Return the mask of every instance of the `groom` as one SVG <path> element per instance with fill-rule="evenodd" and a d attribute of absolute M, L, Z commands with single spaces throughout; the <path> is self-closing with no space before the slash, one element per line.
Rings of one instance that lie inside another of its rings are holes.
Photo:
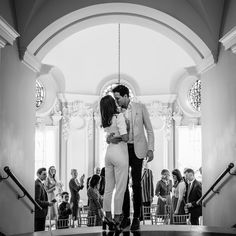
<path fill-rule="evenodd" d="M 151 123 L 148 112 L 144 104 L 132 102 L 130 100 L 129 93 L 129 89 L 123 85 L 119 85 L 113 89 L 113 93 L 116 100 L 119 106 L 121 107 L 127 121 L 129 129 L 129 138 L 128 145 L 129 161 L 129 165 L 131 168 L 132 185 L 133 191 L 133 200 L 134 212 L 133 219 L 130 230 L 138 230 L 140 227 L 140 219 L 142 197 L 141 192 L 141 185 L 142 163 L 144 158 L 148 158 L 148 162 L 153 160 L 154 141 L 154 135 Z M 130 225 L 130 198 L 128 186 L 127 182 L 127 187 L 124 198 L 123 209 L 123 215 L 124 217 L 121 223 L 121 227 L 124 228 Z M 109 136 L 108 142 L 116 143 L 120 141 L 115 138 Z M 146 130 L 147 140 L 146 138 L 144 128 Z"/>

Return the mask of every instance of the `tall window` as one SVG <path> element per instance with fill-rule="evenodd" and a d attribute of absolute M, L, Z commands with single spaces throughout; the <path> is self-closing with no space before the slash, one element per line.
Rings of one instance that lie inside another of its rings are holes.
<path fill-rule="evenodd" d="M 35 138 L 35 173 L 39 168 L 44 167 L 48 168 L 47 169 L 51 166 L 56 166 L 56 146 L 57 148 L 56 141 L 56 131 L 54 127 L 45 126 L 43 127 L 36 127 Z"/>
<path fill-rule="evenodd" d="M 176 129 L 176 160 L 176 166 L 183 174 L 184 168 L 191 168 L 197 173 L 199 169 L 202 165 L 202 153 L 201 132 L 201 126 L 191 126 L 193 127 L 185 126 L 177 126 Z"/>

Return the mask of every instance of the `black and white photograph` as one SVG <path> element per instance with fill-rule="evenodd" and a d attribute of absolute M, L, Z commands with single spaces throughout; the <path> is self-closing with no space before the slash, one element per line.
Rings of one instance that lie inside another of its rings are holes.
<path fill-rule="evenodd" d="M 45 0 L 0 0 L 0 236 L 155 236 L 225 236 L 236 235 L 236 53 L 236 0 Z"/>

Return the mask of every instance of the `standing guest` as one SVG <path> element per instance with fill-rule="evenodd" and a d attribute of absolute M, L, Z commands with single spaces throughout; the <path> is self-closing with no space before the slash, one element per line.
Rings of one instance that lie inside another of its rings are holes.
<path fill-rule="evenodd" d="M 57 198 L 55 193 L 56 192 L 58 188 L 60 188 L 59 184 L 58 184 L 55 176 L 56 174 L 56 170 L 54 166 L 50 166 L 48 171 L 48 175 L 45 182 L 45 186 L 48 196 L 48 200 L 51 201 Z M 50 219 L 54 220 L 55 219 L 56 219 L 58 214 L 57 210 L 57 206 L 55 203 L 54 206 L 51 207 L 50 212 Z"/>
<path fill-rule="evenodd" d="M 96 216 L 96 226 L 101 226 L 102 224 L 103 211 L 102 210 L 102 200 L 98 190 L 99 188 L 100 176 L 95 174 L 95 175 L 92 176 L 90 180 L 90 187 L 89 187 L 87 192 L 89 203 L 88 216 Z M 88 222 L 91 223 L 93 222 Z"/>
<path fill-rule="evenodd" d="M 172 174 L 174 182 L 174 187 L 173 204 L 173 208 L 174 214 L 178 215 L 182 215 L 185 214 L 184 205 L 185 207 L 185 200 L 184 200 L 186 189 L 186 185 L 179 170 L 178 169 L 174 169 L 172 172 Z"/>
<path fill-rule="evenodd" d="M 190 221 L 192 225 L 199 225 L 199 218 L 202 214 L 202 209 L 201 205 L 198 205 L 197 202 L 201 197 L 202 195 L 202 186 L 200 182 L 195 179 L 194 172 L 192 169 L 187 169 L 186 172 L 186 177 L 188 181 L 187 194 L 187 202 L 186 207 L 187 207 L 190 214 L 191 214 Z"/>
<path fill-rule="evenodd" d="M 37 177 L 38 177 L 35 181 L 35 200 L 39 205 L 42 209 L 43 210 L 38 209 L 38 207 L 35 207 L 34 229 L 35 233 L 37 231 L 44 231 L 45 229 L 45 224 L 46 218 L 48 211 L 48 207 L 52 206 L 55 204 L 53 202 L 49 202 L 48 200 L 47 193 L 44 186 L 43 181 L 45 181 L 46 177 L 47 177 L 46 168 L 39 168 L 37 172 Z"/>
<path fill-rule="evenodd" d="M 105 189 L 105 168 L 104 166 L 101 170 L 100 176 L 100 180 L 99 191 L 101 197 L 103 198 Z"/>
<path fill-rule="evenodd" d="M 142 205 L 144 206 L 151 207 L 151 203 L 153 202 L 154 192 L 153 182 L 153 178 L 152 169 L 151 171 L 148 167 L 148 164 L 146 160 L 144 162 L 143 160 L 142 178 L 141 177 L 142 195 Z M 142 215 L 141 218 L 143 218 Z"/>
<path fill-rule="evenodd" d="M 111 213 L 112 197 L 114 189 L 117 188 L 114 196 L 114 220 L 113 222 L 116 228 L 116 229 L 120 229 L 120 225 L 122 217 L 122 207 L 124 198 L 124 194 L 126 189 L 126 184 L 128 181 L 128 151 L 126 142 L 128 141 L 128 136 L 127 127 L 123 113 L 118 113 L 117 108 L 115 101 L 112 96 L 106 95 L 101 99 L 100 104 L 100 110 L 101 116 L 102 126 L 107 134 L 112 134 L 120 140 L 117 144 L 110 143 L 107 148 L 105 158 L 105 190 L 103 204 L 106 216 L 103 227 L 107 224 L 111 230 L 112 215 Z"/>
<path fill-rule="evenodd" d="M 144 158 L 148 158 L 148 161 L 152 161 L 153 157 L 154 145 L 154 135 L 153 130 L 149 116 L 149 114 L 144 104 L 139 103 L 131 102 L 129 95 L 129 90 L 126 86 L 122 85 L 118 85 L 113 89 L 113 93 L 118 105 L 119 105 L 124 113 L 129 129 L 128 151 L 129 155 L 129 165 L 131 168 L 131 173 L 133 185 L 132 184 L 133 192 L 133 203 L 134 211 L 133 220 L 130 229 L 134 231 L 140 228 L 140 218 L 142 198 L 141 185 L 142 163 Z M 128 180 L 125 194 L 123 208 L 123 220 L 120 227 L 124 228 L 130 225 L 130 197 L 128 185 Z M 116 138 L 111 135 L 107 139 L 108 143 L 118 143 L 119 139 Z M 147 135 L 147 140 L 146 137 L 146 133 Z"/>
<path fill-rule="evenodd" d="M 162 215 L 166 214 L 165 209 L 166 206 L 171 206 L 171 198 L 170 194 L 172 190 L 172 182 L 169 177 L 170 177 L 170 173 L 169 170 L 165 169 L 164 168 L 161 172 L 161 180 L 158 181 L 156 186 L 155 195 L 158 196 L 158 203 L 157 201 L 158 209 L 158 214 Z"/>
<path fill-rule="evenodd" d="M 72 169 L 71 172 L 72 177 L 70 181 L 69 182 L 69 188 L 71 193 L 71 197 L 70 202 L 72 206 L 72 216 L 74 220 L 77 220 L 78 214 L 78 212 L 79 206 L 78 206 L 80 198 L 79 191 L 84 188 L 84 177 L 86 176 L 82 175 L 80 178 L 80 181 L 78 181 L 77 176 L 78 178 L 78 173 L 76 169 Z"/>
<path fill-rule="evenodd" d="M 59 208 L 58 211 L 59 215 L 58 219 L 60 220 L 68 220 L 66 221 L 67 222 L 63 221 L 63 224 L 58 223 L 60 224 L 58 226 L 61 228 L 68 228 L 69 226 L 69 217 L 72 213 L 72 211 L 70 207 L 69 200 L 69 193 L 67 192 L 62 192 L 61 195 L 62 201 L 60 205 L 59 204 Z"/>

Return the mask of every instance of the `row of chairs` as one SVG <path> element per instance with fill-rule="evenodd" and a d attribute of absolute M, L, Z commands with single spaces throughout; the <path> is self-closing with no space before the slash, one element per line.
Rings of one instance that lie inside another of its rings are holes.
<path fill-rule="evenodd" d="M 58 229 L 73 228 L 77 227 L 81 227 L 85 226 L 88 227 L 92 227 L 96 225 L 96 216 L 80 216 L 77 221 L 70 219 L 57 219 L 55 223 L 55 228 Z"/>
<path fill-rule="evenodd" d="M 153 224 L 157 225 L 168 224 L 175 224 L 179 225 L 190 224 L 190 220 L 191 214 L 177 215 L 172 214 L 172 209 L 171 205 L 165 205 L 164 210 L 164 214 L 159 214 L 159 206 L 155 204 L 154 204 L 150 206 L 143 206 L 142 208 L 143 220 L 143 224 Z"/>
<path fill-rule="evenodd" d="M 71 217 L 68 219 L 61 219 L 51 220 L 49 218 L 46 222 L 46 230 L 52 229 L 51 230 L 57 229 L 72 228 L 87 226 L 95 226 L 96 224 L 96 216 L 88 216 L 88 208 L 89 207 L 85 206 L 80 209 L 79 215 L 77 220 L 72 219 Z"/>
<path fill-rule="evenodd" d="M 166 224 L 178 224 L 176 225 L 190 224 L 190 219 L 191 215 L 190 214 L 180 215 L 176 215 L 172 214 L 172 209 L 170 205 L 166 205 L 164 209 L 164 214 L 159 214 L 159 206 L 155 204 L 151 205 L 153 206 L 143 206 L 142 208 L 143 220 L 143 224 L 161 225 Z M 88 209 L 87 207 L 83 207 L 80 212 L 80 215 L 76 221 L 71 219 L 58 219 L 53 222 L 49 223 L 51 228 L 56 229 L 72 228 L 79 227 L 87 226 L 91 227 L 96 225 L 96 216 L 88 216 Z"/>

